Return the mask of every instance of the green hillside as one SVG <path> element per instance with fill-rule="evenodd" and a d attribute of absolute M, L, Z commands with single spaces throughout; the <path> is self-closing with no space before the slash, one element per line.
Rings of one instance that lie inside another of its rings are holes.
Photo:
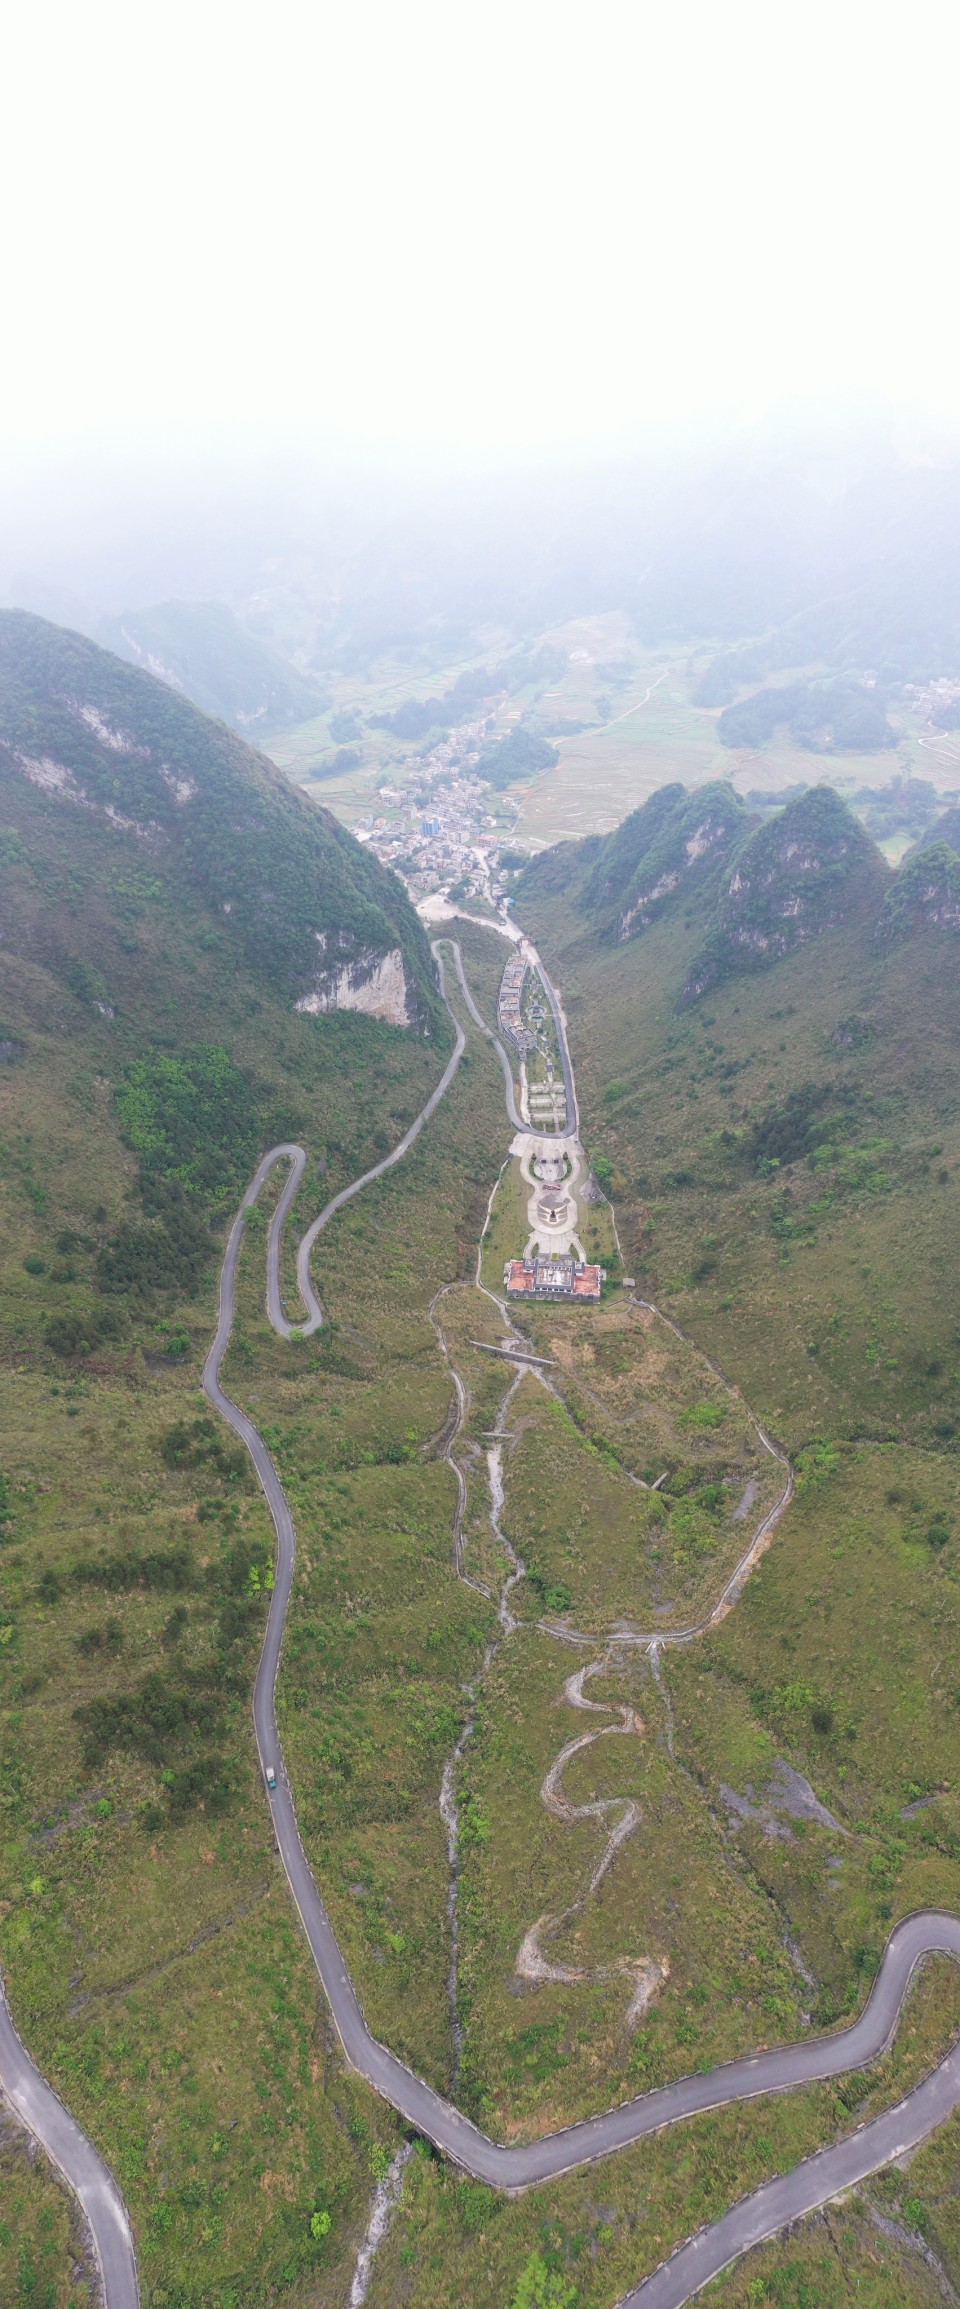
<path fill-rule="evenodd" d="M 277 1695 L 303 1837 L 372 2027 L 440 2086 L 502 2132 L 539 2131 L 678 2073 L 839 2021 L 860 2006 L 891 1919 L 924 1902 L 960 1907 L 960 1386 L 954 1294 L 960 1179 L 959 941 L 949 915 L 953 852 L 936 848 L 895 875 L 826 788 L 758 827 L 725 786 L 660 794 L 613 837 L 547 852 L 525 876 L 517 909 L 562 986 L 592 1167 L 613 1197 L 627 1269 L 689 1336 L 678 1342 L 613 1279 L 597 1309 L 532 1310 L 523 1325 L 553 1365 L 549 1392 L 487 1355 L 500 1323 L 472 1282 L 480 1238 L 491 1279 L 512 1206 L 489 1201 L 510 1140 L 497 1055 L 472 1029 L 456 1081 L 409 1156 L 342 1212 L 315 1254 L 328 1323 L 317 1337 L 279 1341 L 263 1313 L 264 1233 L 277 1179 L 247 1227 L 225 1383 L 268 1441 L 296 1516 L 299 1557 Z M 285 1257 L 317 1205 L 396 1140 L 435 1082 L 450 1035 L 406 901 L 343 835 L 309 888 L 298 840 L 330 829 L 234 738 L 160 691 L 190 722 L 178 754 L 149 679 L 55 635 L 46 690 L 19 675 L 5 701 L 0 844 L 0 1966 L 25 2040 L 115 2168 L 131 2209 L 148 2309 L 343 2309 L 376 2182 L 404 2137 L 399 2120 L 344 2067 L 280 1867 L 252 1751 L 249 1702 L 273 1557 L 270 1522 L 243 1456 L 198 1391 L 226 1225 L 263 1146 L 296 1134 L 309 1156 Z M 414 2153 L 369 2301 L 498 2309 L 553 2292 L 571 2309 L 604 2309 L 698 2222 L 898 2094 L 941 2050 L 958 2012 L 956 1979 L 938 1970 L 919 1984 L 894 2051 L 864 2078 L 731 2110 L 509 2201 Z M 643 1824 L 578 1916 L 570 1978 L 519 1984 L 517 1949 L 538 1914 L 559 1916 L 596 1864 L 596 1829 L 547 1812 L 543 1778 L 568 1735 L 569 1646 L 536 1630 L 541 1612 L 673 1611 L 737 1550 L 746 1416 L 696 1349 L 718 1361 L 795 1459 L 798 1496 L 736 1610 L 703 1644 L 650 1661 L 607 1652 L 592 1692 L 636 1707 L 638 1737 L 570 1758 L 572 1799 L 636 1791 Z M 370 902 L 422 1003 L 420 1035 L 360 1014 L 303 1011 L 301 961 L 317 928 L 357 960 L 355 910 Z M 527 1566 L 509 1643 L 483 1589 L 453 1576 L 452 1368 L 466 1380 L 462 1457 L 469 1580 L 504 1576 L 489 1517 L 490 1442 L 504 1431 L 502 1527 Z M 63 2204 L 3 2157 L 16 2268 L 59 2282 L 68 2250 Z M 840 1872 L 824 1825 L 728 1817 L 729 1790 L 761 1789 L 782 1756 L 843 1822 Z M 475 1728 L 460 1760 L 459 2057 L 450 2021 L 449 1857 L 437 1792 L 470 1710 Z M 947 2212 L 921 2175 L 907 2185 L 955 2277 L 954 2128 L 935 2143 Z M 626 2027 L 624 1967 L 649 1948 L 669 1953 L 671 1972 L 640 2027 Z M 489 1017 L 503 970 L 503 941 L 462 923 L 466 969 Z M 690 969 L 726 938 L 715 983 L 697 992 Z M 921 2303 L 898 2246 L 897 2299 Z M 243 842 L 272 856 L 261 887 Z"/>
<path fill-rule="evenodd" d="M 352 1000 L 389 957 L 396 957 L 397 1010 L 418 1030 L 428 1033 L 440 1017 L 427 939 L 400 883 L 357 845 L 329 813 L 311 804 L 266 760 L 152 676 L 127 666 L 85 639 L 18 611 L 0 612 L 0 818 L 32 853 L 35 843 L 49 837 L 84 854 L 84 829 L 96 829 L 95 855 L 111 858 L 109 872 L 158 878 L 164 887 L 189 888 L 233 958 L 286 1003 L 342 1006 L 344 972 L 355 981 Z M 113 940 L 100 948 L 100 925 L 88 910 L 77 909 L 75 918 L 80 959 L 122 971 Z"/>
<path fill-rule="evenodd" d="M 614 1203 L 625 1260 L 641 1296 L 654 1302 L 739 1388 L 796 1469 L 796 1499 L 733 1612 L 704 1642 L 666 1658 L 676 1755 L 722 1837 L 734 1880 L 747 1881 L 770 1902 L 763 1964 L 781 1947 L 802 1952 L 805 2008 L 820 2026 L 861 2005 L 893 1921 L 925 1903 L 955 1910 L 960 1893 L 960 1645 L 960 1361 L 955 1280 L 960 1243 L 960 947 L 956 852 L 940 841 L 891 874 L 835 796 L 818 788 L 747 836 L 730 861 L 697 887 L 683 884 L 641 934 L 610 938 L 611 910 L 598 890 L 596 841 L 546 852 L 526 874 L 516 909 L 564 991 L 586 1147 Z M 954 2285 L 960 2265 L 956 2122 L 926 2144 L 905 2178 L 895 2167 L 859 2192 L 827 2254 L 822 2221 L 747 2258 L 717 2289 L 724 2302 L 866 2299 L 917 2304 L 928 2299 L 918 2236 Z M 843 1834 L 747 1816 L 774 1758 L 807 1778 Z M 713 2135 L 687 2150 L 692 2201 L 670 2231 L 686 2235 L 708 2211 L 699 2192 L 718 2147 Z M 667 2000 L 634 2056 L 644 2084 L 669 2072 Z M 864 2119 L 873 2086 L 866 2075 L 841 2088 L 829 2137 Z M 730 1942 L 722 1965 L 702 1978 L 720 2007 L 736 1975 Z M 876 2219 L 905 2243 L 902 2263 L 880 2267 Z M 746 2167 L 708 2202 L 711 2216 L 745 2188 Z M 602 845 L 606 874 L 616 882 L 618 835 Z M 636 829 L 627 822 L 622 871 L 633 873 Z M 697 984 L 703 955 L 714 957 L 714 982 Z M 763 2151 L 773 2147 L 766 2104 Z"/>
<path fill-rule="evenodd" d="M 207 1415 L 198 1375 L 214 1326 L 224 1232 L 260 1153 L 279 1137 L 299 1136 L 309 1151 L 300 1221 L 398 1139 L 433 1087 L 451 1036 L 445 1012 L 431 1040 L 358 1013 L 311 1015 L 295 1008 L 299 962 L 319 924 L 342 953 L 400 945 L 425 1023 L 436 1015 L 429 955 L 400 887 L 240 742 L 151 679 L 34 619 L 2 620 L 0 816 L 0 1970 L 26 2042 L 118 2170 L 135 2222 L 146 2299 L 157 2304 L 316 2298 L 320 2282 L 344 2297 L 382 2119 L 370 2096 L 339 2073 L 334 2096 L 304 2094 L 300 2068 L 329 2054 L 317 2027 L 316 1980 L 291 1911 L 255 1776 L 249 1706 L 274 1547 L 265 1508 L 239 1453 Z M 60 2254 L 70 2220 L 1 2148 L 5 2193 L 0 2265 L 46 2278 L 45 2221 Z M 339 1358 L 323 1336 L 324 1388 L 356 1399 L 367 1355 L 355 1345 L 356 1288 L 337 1299 Z M 428 1198 L 438 1257 L 456 1262 L 457 1227 L 448 1167 Z M 405 1399 L 372 1456 L 404 1456 L 412 1409 Z M 183 811 L 166 777 L 192 786 Z M 431 1399 L 420 1441 L 439 1422 Z"/>
<path fill-rule="evenodd" d="M 873 919 L 889 873 L 875 845 L 845 804 L 828 786 L 812 787 L 761 826 L 741 846 L 721 890 L 714 921 L 702 951 L 690 965 L 684 989 L 685 1000 L 694 1001 L 716 984 L 744 971 L 763 969 L 856 913 Z"/>
<path fill-rule="evenodd" d="M 640 935 L 609 937 L 619 836 L 545 852 L 525 874 L 515 905 L 565 991 L 585 1137 L 613 1191 L 630 1264 L 733 1375 L 792 1446 L 822 1432 L 919 1435 L 952 1452 L 960 1418 L 954 1307 L 942 1284 L 957 1255 L 960 1140 L 960 962 L 955 854 L 938 844 L 891 873 L 865 833 L 829 788 L 815 788 L 742 839 L 729 863 L 698 885 L 682 883 Z M 676 820 L 687 806 L 671 788 L 636 816 Z M 622 828 L 626 880 L 635 876 L 636 819 Z"/>

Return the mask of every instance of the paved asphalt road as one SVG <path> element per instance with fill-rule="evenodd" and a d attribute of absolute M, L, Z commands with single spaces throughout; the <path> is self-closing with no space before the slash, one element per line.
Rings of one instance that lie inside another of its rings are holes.
<path fill-rule="evenodd" d="M 100 2273 L 106 2309 L 138 2309 L 139 2292 L 134 2244 L 130 2223 L 120 2191 L 103 2159 L 32 2063 L 21 2042 L 0 1989 L 0 2085 L 15 2114 L 40 2143 L 76 2197 L 91 2236 Z"/>
<path fill-rule="evenodd" d="M 929 1910 L 907 1917 L 892 1931 L 864 2013 L 844 2031 L 762 2053 L 679 2081 L 529 2144 L 497 2145 L 378 2042 L 367 2026 L 301 1842 L 277 1730 L 275 1688 L 295 1561 L 295 1527 L 274 1464 L 256 1428 L 225 1394 L 218 1379 L 233 1323 L 236 1268 L 246 1216 L 276 1161 L 292 1166 L 268 1234 L 268 1309 L 277 1330 L 291 1335 L 279 1295 L 282 1222 L 302 1177 L 306 1156 L 298 1146 L 283 1145 L 263 1158 L 231 1230 L 222 1269 L 219 1323 L 202 1375 L 206 1395 L 251 1452 L 278 1534 L 277 1573 L 254 1695 L 254 1722 L 261 1767 L 278 1773 L 271 1802 L 278 1848 L 348 2060 L 403 2116 L 466 2171 L 500 2189 L 518 2190 L 602 2158 L 684 2117 L 842 2074 L 874 2061 L 892 2040 L 912 1971 L 925 1954 L 944 1951 L 960 1961 L 960 1918 Z M 959 2046 L 898 2106 L 761 2188 L 685 2244 L 626 2297 L 622 2309 L 678 2309 L 734 2257 L 917 2144 L 960 2103 Z M 115 2182 L 94 2149 L 29 2060 L 0 1996 L 0 2083 L 18 2114 L 47 2150 L 79 2199 L 92 2231 L 102 2273 L 105 2309 L 138 2309 L 137 2273 L 129 2221 Z M 392 1153 L 329 1203 L 300 1245 L 297 1270 L 312 1331 L 324 1320 L 308 1274 L 309 1248 L 334 1211 L 404 1156 L 454 1078 L 466 1040 L 456 1020 L 456 1046 L 444 1074 L 423 1111 Z M 576 1113 L 560 1009 L 545 979 L 558 1032 L 571 1115 Z M 509 1063 L 500 1045 L 512 1122 L 522 1128 L 515 1109 Z M 473 1017 L 494 1042 L 466 989 L 458 950 L 456 969 Z"/>

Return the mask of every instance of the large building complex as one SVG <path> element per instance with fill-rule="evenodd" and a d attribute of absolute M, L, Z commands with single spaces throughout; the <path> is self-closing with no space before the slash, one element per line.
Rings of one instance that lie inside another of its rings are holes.
<path fill-rule="evenodd" d="M 508 1262 L 504 1271 L 504 1285 L 508 1295 L 521 1295 L 556 1300 L 600 1300 L 602 1283 L 606 1280 L 606 1271 L 597 1265 L 581 1263 L 572 1256 L 534 1256 L 530 1258 L 515 1259 Z"/>

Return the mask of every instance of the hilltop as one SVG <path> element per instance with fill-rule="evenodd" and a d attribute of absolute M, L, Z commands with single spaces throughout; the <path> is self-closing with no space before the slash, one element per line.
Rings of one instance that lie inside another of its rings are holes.
<path fill-rule="evenodd" d="M 810 788 L 761 824 L 726 783 L 716 781 L 689 792 L 679 784 L 663 787 L 605 839 L 562 844 L 537 856 L 521 876 L 516 893 L 519 913 L 547 898 L 563 898 L 583 924 L 586 940 L 606 944 L 632 940 L 663 915 L 680 912 L 706 926 L 703 951 L 692 958 L 684 980 L 683 1000 L 694 1000 L 725 977 L 770 965 L 857 907 L 877 917 L 890 873 L 876 846 L 845 804 L 828 786 Z"/>
<path fill-rule="evenodd" d="M 828 787 L 813 787 L 754 831 L 741 846 L 720 894 L 715 922 L 703 951 L 691 964 L 684 987 L 685 1000 L 694 1000 L 721 981 L 746 969 L 764 968 L 816 937 L 821 931 L 860 911 L 875 915 L 889 873 L 878 850 L 843 801 Z"/>

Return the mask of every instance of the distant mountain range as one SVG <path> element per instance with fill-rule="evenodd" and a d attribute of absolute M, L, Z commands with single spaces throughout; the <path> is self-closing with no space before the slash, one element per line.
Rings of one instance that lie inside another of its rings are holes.
<path fill-rule="evenodd" d="M 387 654 L 426 673 L 583 616 L 620 609 L 640 641 L 697 651 L 702 694 L 721 706 L 775 672 L 873 674 L 886 684 L 960 675 L 960 459 L 954 445 L 910 434 L 896 417 L 860 412 L 801 423 L 774 418 L 708 445 L 651 444 L 614 456 L 476 477 L 337 476 L 307 444 L 204 468 L 204 524 L 197 525 L 198 475 L 185 467 L 160 493 L 153 473 L 104 476 L 102 518 L 91 525 L 88 490 L 72 516 L 61 487 L 56 519 L 32 520 L 28 493 L 9 508 L 4 584 L 10 597 L 70 620 L 184 686 L 200 703 L 247 728 L 304 712 L 301 668 L 360 670 Z M 209 606 L 218 600 L 239 614 L 219 624 Z M 294 688 L 286 695 L 276 662 L 286 663 Z M 843 716 L 866 702 L 834 699 Z"/>

